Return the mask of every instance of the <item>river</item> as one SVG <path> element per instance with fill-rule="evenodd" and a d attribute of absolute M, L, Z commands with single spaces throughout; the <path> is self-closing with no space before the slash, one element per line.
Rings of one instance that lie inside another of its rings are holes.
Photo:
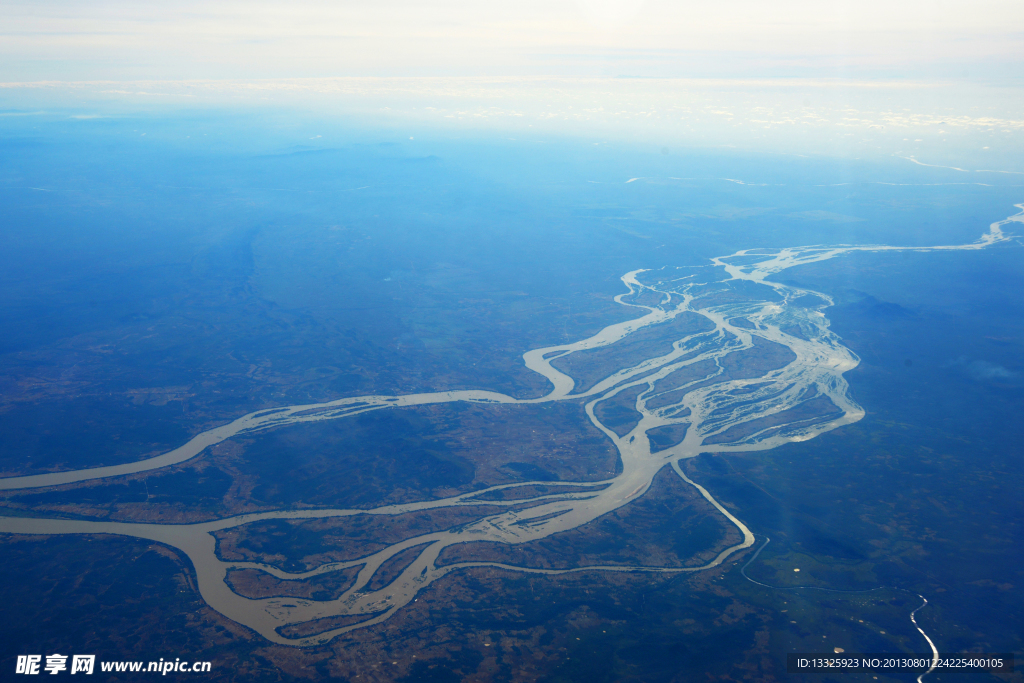
<path fill-rule="evenodd" d="M 510 508 L 483 516 L 476 521 L 394 543 L 369 556 L 323 565 L 307 572 L 292 573 L 261 563 L 224 561 L 217 556 L 214 532 L 262 520 L 324 518 L 357 515 L 389 516 L 436 508 L 481 506 L 484 494 L 551 482 L 524 482 L 497 486 L 447 498 L 365 509 L 284 510 L 249 514 L 195 524 L 154 524 L 0 516 L 0 532 L 23 534 L 116 534 L 168 544 L 187 554 L 195 568 L 202 598 L 215 610 L 278 644 L 316 646 L 344 633 L 384 621 L 415 598 L 420 591 L 451 572 L 487 567 L 542 574 L 588 571 L 695 572 L 714 567 L 755 541 L 750 530 L 681 469 L 680 461 L 702 454 L 762 450 L 810 438 L 862 419 L 864 411 L 851 397 L 844 374 L 860 362 L 831 330 L 824 312 L 833 302 L 828 295 L 770 281 L 769 277 L 794 266 L 835 258 L 852 252 L 976 250 L 1011 239 L 1001 229 L 1010 222 L 1024 222 L 1024 205 L 1016 205 L 1021 212 L 996 223 L 975 243 L 949 246 L 912 247 L 845 245 L 746 250 L 713 259 L 706 267 L 629 272 L 621 278 L 626 291 L 614 300 L 639 312 L 637 318 L 605 328 L 585 340 L 527 351 L 522 358 L 527 368 L 547 378 L 552 389 L 540 398 L 522 399 L 491 391 L 446 391 L 393 396 L 373 395 L 257 411 L 195 436 L 184 445 L 160 456 L 122 465 L 0 479 L 0 489 L 30 489 L 132 474 L 179 464 L 228 439 L 288 425 L 346 418 L 366 412 L 456 401 L 513 404 L 582 400 L 590 421 L 616 445 L 623 466 L 620 474 L 602 482 L 558 482 L 560 493 L 486 500 L 486 505 Z M 515 566 L 491 562 L 436 563 L 443 548 L 472 540 L 519 545 L 584 525 L 643 496 L 659 472 L 668 465 L 738 529 L 744 540 L 723 550 L 710 562 L 700 567 L 592 566 L 558 570 Z M 702 317 L 704 328 L 674 340 L 670 351 L 654 358 L 634 358 L 584 391 L 576 391 L 577 380 L 552 365 L 553 361 L 620 343 L 641 330 L 668 324 L 683 314 Z M 338 599 L 321 601 L 287 597 L 252 599 L 233 593 L 226 579 L 230 570 L 258 569 L 281 579 L 297 580 L 360 566 L 356 581 Z M 763 343 L 786 346 L 793 358 L 783 366 L 767 369 L 753 377 L 731 377 L 725 359 L 733 354 L 756 354 Z M 628 390 L 638 391 L 635 401 L 639 422 L 622 436 L 601 422 L 594 408 Z M 400 552 L 423 545 L 416 559 L 385 587 L 370 591 L 366 587 L 379 567 Z M 278 632 L 282 627 L 337 616 L 353 616 L 357 622 L 305 637 L 289 638 Z M 682 441 L 662 450 L 652 448 L 649 431 L 666 426 L 686 427 Z"/>

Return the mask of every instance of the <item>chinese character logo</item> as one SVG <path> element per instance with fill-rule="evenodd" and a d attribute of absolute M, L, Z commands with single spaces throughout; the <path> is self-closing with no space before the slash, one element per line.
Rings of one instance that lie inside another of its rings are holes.
<path fill-rule="evenodd" d="M 72 658 L 71 674 L 79 673 L 92 674 L 94 669 L 95 659 L 95 655 L 74 655 Z"/>
<path fill-rule="evenodd" d="M 39 668 L 42 657 L 41 655 L 20 655 L 17 657 L 16 672 L 18 674 L 39 674 Z"/>
<path fill-rule="evenodd" d="M 16 663 L 16 674 L 37 675 L 41 673 L 40 668 L 43 661 L 43 655 L 18 655 Z M 70 674 L 82 673 L 89 675 L 94 674 L 95 655 L 72 655 L 71 660 Z M 45 664 L 42 668 L 47 674 L 54 675 L 68 670 L 68 655 L 54 654 L 45 656 Z"/>

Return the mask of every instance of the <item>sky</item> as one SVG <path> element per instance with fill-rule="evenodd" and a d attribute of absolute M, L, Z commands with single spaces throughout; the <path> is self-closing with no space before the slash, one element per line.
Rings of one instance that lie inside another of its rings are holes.
<path fill-rule="evenodd" d="M 865 0 L 838 2 L 834 0 L 720 0 L 716 2 L 653 0 L 519 0 L 515 2 L 375 0 L 318 2 L 194 1 L 151 3 L 132 1 L 6 0 L 0 6 L 0 82 L 157 79 L 162 80 L 333 77 L 492 76 L 845 78 L 965 79 L 995 84 L 1018 84 L 1024 70 L 1024 4 L 1018 0 Z"/>
<path fill-rule="evenodd" d="M 722 147 L 850 157 L 866 155 L 899 156 L 933 164 L 1024 173 L 1024 3 L 1019 0 L 774 0 L 669 1 L 665 0 L 519 0 L 515 2 L 375 0 L 346 1 L 186 0 L 157 3 L 120 0 L 6 0 L 0 4 L 0 117 L 61 111 L 71 118 L 228 106 L 241 110 L 267 105 L 301 111 L 312 134 L 300 133 L 305 145 L 331 144 L 330 126 L 314 123 L 348 115 L 413 136 L 426 125 L 461 133 L 474 128 L 506 136 L 560 134 L 647 144 L 653 148 Z"/>

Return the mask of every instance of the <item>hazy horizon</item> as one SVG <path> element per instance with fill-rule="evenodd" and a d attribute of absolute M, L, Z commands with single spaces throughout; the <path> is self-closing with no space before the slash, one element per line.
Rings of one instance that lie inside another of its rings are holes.
<path fill-rule="evenodd" d="M 8 3 L 0 11 L 4 25 L 0 59 L 0 81 L 234 79 L 363 76 L 386 77 L 522 76 L 728 78 L 936 79 L 1007 85 L 1021 84 L 1024 5 L 1007 0 L 966 3 L 811 2 L 798 0 L 767 4 L 743 0 L 715 4 L 673 3 L 665 1 L 591 0 L 499 5 L 458 0 L 427 5 L 400 0 L 370 4 L 309 2 L 289 3 L 181 2 L 172 6 L 117 2 L 80 4 L 57 0 Z"/>

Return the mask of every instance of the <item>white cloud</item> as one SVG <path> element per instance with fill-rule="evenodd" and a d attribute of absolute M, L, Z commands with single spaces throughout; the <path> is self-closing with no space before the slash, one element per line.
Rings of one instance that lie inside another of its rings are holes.
<path fill-rule="evenodd" d="M 962 356 L 953 361 L 948 364 L 954 367 L 959 367 L 971 378 L 979 381 L 994 380 L 1008 380 L 1016 378 L 1018 374 L 1000 365 L 983 360 L 978 359 L 972 360 L 964 356 Z"/>

